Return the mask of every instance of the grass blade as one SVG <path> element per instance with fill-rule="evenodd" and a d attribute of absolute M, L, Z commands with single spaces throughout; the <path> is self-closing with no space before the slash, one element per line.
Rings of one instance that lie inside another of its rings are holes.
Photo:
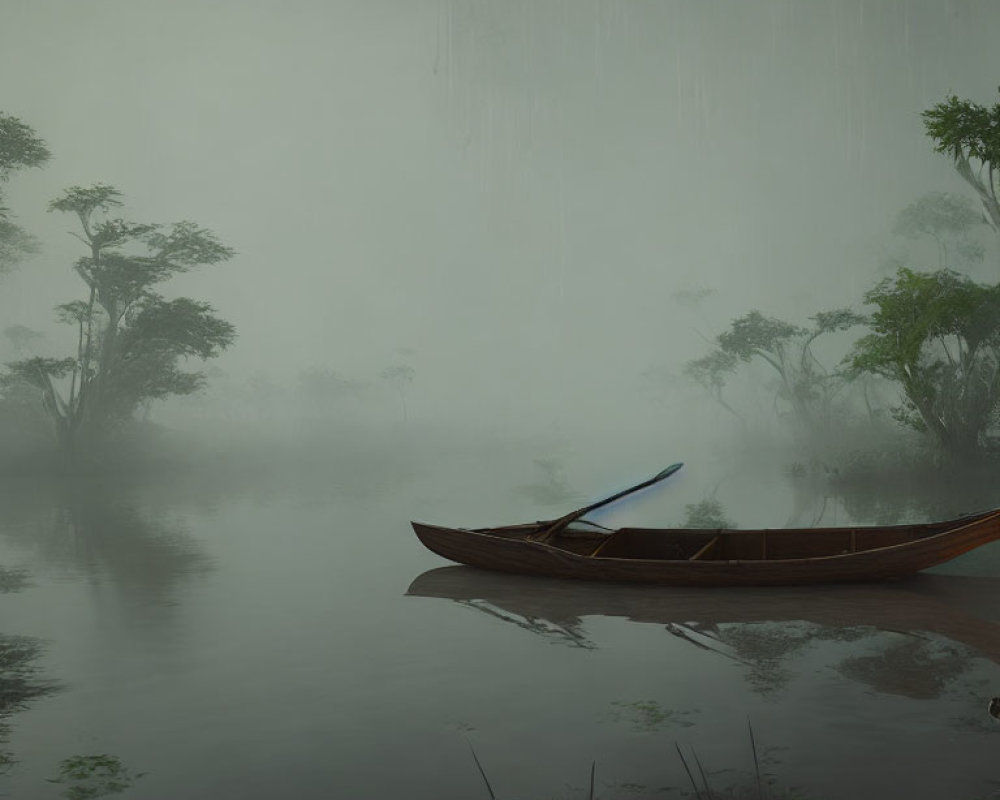
<path fill-rule="evenodd" d="M 683 754 L 678 744 L 675 741 L 675 746 L 679 756 L 692 784 L 697 800 L 703 800 L 703 797 L 693 777 L 693 775 Z"/>
<path fill-rule="evenodd" d="M 703 782 L 707 798 L 713 798 L 714 794 L 711 789 L 705 772 L 695 750 L 692 748 L 693 757 L 698 768 Z"/>
<path fill-rule="evenodd" d="M 496 796 L 492 788 L 483 768 L 473 747 L 470 742 L 470 749 L 476 764 L 488 790 L 491 800 L 496 800 Z"/>
<path fill-rule="evenodd" d="M 758 791 L 759 800 L 764 800 L 764 794 L 759 761 L 752 726 L 748 716 L 748 728 L 754 761 Z"/>

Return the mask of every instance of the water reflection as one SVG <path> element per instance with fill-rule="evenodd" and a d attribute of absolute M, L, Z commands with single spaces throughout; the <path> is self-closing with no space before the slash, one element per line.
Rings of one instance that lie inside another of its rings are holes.
<path fill-rule="evenodd" d="M 667 632 L 688 644 L 740 663 L 750 689 L 766 697 L 784 689 L 794 675 L 794 666 L 820 643 L 852 643 L 850 654 L 834 664 L 837 673 L 878 693 L 920 699 L 937 698 L 968 670 L 977 655 L 1000 665 L 1000 579 L 925 574 L 903 581 L 881 585 L 711 590 L 604 585 L 521 577 L 457 566 L 432 569 L 415 578 L 407 595 L 450 599 L 565 644 L 595 648 L 599 646 L 586 632 L 584 618 L 591 616 L 617 617 L 664 626 Z"/>
<path fill-rule="evenodd" d="M 26 570 L 19 568 L 13 568 L 0 566 L 0 594 L 19 591 L 31 585 L 30 575 Z"/>
<path fill-rule="evenodd" d="M 59 687 L 57 683 L 43 678 L 36 663 L 42 653 L 42 643 L 36 639 L 24 636 L 0 634 L 0 775 L 6 774 L 15 762 L 13 754 L 5 749 L 10 733 L 9 717 L 27 707 L 31 701 L 56 692 Z M 0 566 L 0 594 L 18 592 L 31 584 L 29 574 L 23 569 Z"/>
<path fill-rule="evenodd" d="M 1000 507 L 1000 501 L 993 470 L 977 464 L 970 467 L 945 469 L 927 465 L 886 462 L 874 454 L 857 453 L 847 459 L 844 470 L 823 468 L 809 469 L 795 463 L 785 470 L 784 475 L 793 492 L 794 510 L 785 526 L 792 527 L 838 524 L 836 515 L 843 512 L 853 523 L 883 525 L 953 519 L 965 515 Z"/>
<path fill-rule="evenodd" d="M 60 688 L 58 684 L 42 677 L 37 662 L 43 652 L 42 643 L 30 637 L 0 634 L 0 774 L 6 773 L 15 762 L 14 755 L 5 749 L 10 733 L 10 717 L 16 713 L 25 710 L 32 701 L 56 692 Z"/>
<path fill-rule="evenodd" d="M 898 640 L 889 644 L 883 652 L 846 658 L 837 666 L 837 670 L 844 676 L 867 685 L 879 693 L 896 695 L 922 700 L 940 697 L 947 686 L 969 668 L 969 652 L 911 633 L 910 638 Z"/>
<path fill-rule="evenodd" d="M 573 616 L 550 618 L 539 617 L 529 613 L 511 612 L 485 599 L 475 598 L 468 599 L 455 597 L 452 599 L 460 605 L 474 609 L 556 642 L 583 649 L 597 649 L 596 645 L 583 631 L 581 618 Z"/>
<path fill-rule="evenodd" d="M 41 564 L 61 570 L 84 574 L 94 586 L 111 585 L 132 605 L 166 605 L 171 602 L 174 588 L 182 578 L 211 570 L 211 562 L 187 532 L 182 522 L 146 511 L 127 494 L 103 483 L 74 481 L 33 486 L 30 491 L 18 491 L 18 487 L 6 487 L 0 499 L 3 512 L 0 522 L 0 535 L 11 544 L 32 551 Z"/>

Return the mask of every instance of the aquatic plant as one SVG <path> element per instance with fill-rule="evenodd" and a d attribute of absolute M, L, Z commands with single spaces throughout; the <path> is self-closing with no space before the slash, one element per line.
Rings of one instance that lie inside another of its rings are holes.
<path fill-rule="evenodd" d="M 61 761 L 58 778 L 47 779 L 49 783 L 65 784 L 66 786 L 61 795 L 69 800 L 91 800 L 122 792 L 132 787 L 135 781 L 148 773 L 133 774 L 125 767 L 117 756 L 100 754 L 87 756 L 77 755 Z"/>

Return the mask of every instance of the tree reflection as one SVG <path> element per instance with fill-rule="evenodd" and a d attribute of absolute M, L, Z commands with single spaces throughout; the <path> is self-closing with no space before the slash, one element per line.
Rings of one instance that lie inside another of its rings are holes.
<path fill-rule="evenodd" d="M 567 504 L 578 499 L 580 494 L 572 490 L 566 479 L 563 466 L 560 460 L 556 458 L 539 458 L 534 460 L 534 464 L 537 478 L 534 482 L 517 487 L 516 492 L 525 495 L 539 505 L 548 506 L 558 506 Z"/>
<path fill-rule="evenodd" d="M 0 594 L 20 591 L 30 585 L 30 574 L 25 570 L 17 568 L 11 568 L 0 566 Z"/>
<path fill-rule="evenodd" d="M 679 637 L 734 660 L 747 667 L 746 678 L 753 690 L 764 696 L 773 696 L 785 688 L 795 675 L 791 663 L 811 646 L 821 642 L 867 642 L 874 647 L 884 647 L 883 651 L 867 655 L 848 656 L 834 667 L 844 677 L 868 686 L 881 694 L 899 695 L 919 700 L 938 698 L 952 682 L 968 671 L 974 653 L 919 633 L 891 631 L 873 626 L 839 627 L 798 622 L 773 623 L 762 622 L 713 625 L 692 624 L 685 627 L 689 632 L 712 638 L 717 645 L 713 647 L 701 643 L 689 634 Z M 667 629 L 677 636 L 676 625 L 668 624 Z"/>
<path fill-rule="evenodd" d="M 894 642 L 889 642 L 884 651 L 870 655 L 848 657 L 835 668 L 844 676 L 869 686 L 877 692 L 923 700 L 938 698 L 948 686 L 969 669 L 970 663 L 969 653 L 926 638 L 912 635 Z"/>
<path fill-rule="evenodd" d="M 787 465 L 783 471 L 785 482 L 792 492 L 792 511 L 785 523 L 785 527 L 812 527 L 830 524 L 888 525 L 953 519 L 968 514 L 1000 507 L 1000 498 L 994 478 L 996 466 L 979 462 L 968 465 L 953 465 L 946 471 L 901 443 L 899 450 L 855 451 L 841 457 L 836 467 L 813 463 L 809 465 L 798 462 Z"/>
<path fill-rule="evenodd" d="M 39 641 L 30 637 L 0 634 L 0 774 L 6 773 L 15 762 L 13 754 L 6 750 L 10 731 L 9 717 L 25 709 L 32 701 L 56 692 L 60 688 L 57 683 L 43 678 L 36 663 L 43 649 Z"/>
<path fill-rule="evenodd" d="M 832 475 L 824 491 L 839 500 L 850 517 L 858 523 L 883 525 L 909 521 L 944 520 L 1000 506 L 1000 496 L 997 492 L 994 468 L 984 468 L 979 462 L 965 468 L 957 464 L 946 471 L 911 455 L 899 455 L 856 453 L 837 474 Z M 899 459 L 898 463 L 885 461 L 893 457 Z"/>
<path fill-rule="evenodd" d="M 983 656 L 1000 665 L 1000 624 L 965 610 L 959 599 L 970 594 L 979 600 L 1000 597 L 1000 580 L 939 575 L 920 576 L 903 584 L 784 588 L 777 590 L 719 590 L 710 592 L 682 587 L 642 587 L 592 584 L 489 573 L 466 567 L 445 567 L 426 572 L 411 583 L 408 595 L 447 598 L 556 641 L 576 647 L 598 648 L 581 621 L 588 616 L 609 616 L 662 625 L 668 633 L 687 644 L 734 661 L 742 667 L 751 691 L 773 698 L 795 678 L 794 664 L 820 643 L 853 643 L 852 653 L 834 666 L 839 675 L 885 694 L 901 695 L 920 700 L 938 697 L 968 671 L 974 657 Z"/>
<path fill-rule="evenodd" d="M 67 482 L 23 492 L 7 489 L 0 500 L 3 510 L 0 534 L 17 545 L 33 550 L 46 565 L 87 575 L 93 585 L 111 584 L 129 600 L 149 605 L 166 605 L 178 581 L 187 576 L 202 574 L 211 568 L 210 561 L 178 521 L 144 512 L 124 494 L 118 494 L 102 483 Z"/>

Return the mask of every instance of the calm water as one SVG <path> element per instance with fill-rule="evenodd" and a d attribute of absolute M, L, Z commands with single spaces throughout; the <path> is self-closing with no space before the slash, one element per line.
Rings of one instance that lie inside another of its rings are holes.
<path fill-rule="evenodd" d="M 407 526 L 410 518 L 456 523 L 509 522 L 513 507 L 530 519 L 555 516 L 542 491 L 520 493 L 511 472 L 489 473 L 473 458 L 414 469 L 364 468 L 322 478 L 304 472 L 213 481 L 194 479 L 125 486 L 110 480 L 7 488 L 0 504 L 0 564 L 29 569 L 34 585 L 0 596 L 0 631 L 38 638 L 45 644 L 36 666 L 61 687 L 11 716 L 8 749 L 17 760 L 0 785 L 10 797 L 57 798 L 61 787 L 45 782 L 71 754 L 113 753 L 134 772 L 148 772 L 124 797 L 156 800 L 238 798 L 487 798 L 469 749 L 473 745 L 500 799 L 585 797 L 591 762 L 597 760 L 597 795 L 607 798 L 680 797 L 691 790 L 673 745 L 696 750 L 715 790 L 753 786 L 748 717 L 775 796 L 830 798 L 968 798 L 1000 796 L 1000 728 L 985 712 L 989 697 L 1000 694 L 1000 549 L 995 545 L 928 576 L 887 586 L 721 592 L 581 585 L 498 576 L 452 567 L 421 548 Z"/>

